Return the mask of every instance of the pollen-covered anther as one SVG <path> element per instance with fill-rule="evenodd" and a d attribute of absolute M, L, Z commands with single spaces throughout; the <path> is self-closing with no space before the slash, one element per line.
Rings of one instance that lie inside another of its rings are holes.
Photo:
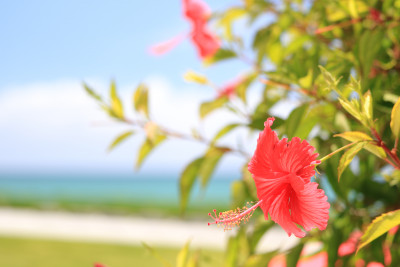
<path fill-rule="evenodd" d="M 208 224 L 208 225 L 215 224 L 224 226 L 224 230 L 230 230 L 233 228 L 231 227 L 239 226 L 242 222 L 246 223 L 252 215 L 255 209 L 260 205 L 262 201 L 259 201 L 259 202 L 252 206 L 250 206 L 250 203 L 246 203 L 248 204 L 242 208 L 236 208 L 236 209 L 223 212 L 219 212 L 218 215 L 215 209 L 213 210 L 214 214 L 213 216 L 210 212 L 209 215 L 214 221 L 215 222 L 209 223 Z"/>

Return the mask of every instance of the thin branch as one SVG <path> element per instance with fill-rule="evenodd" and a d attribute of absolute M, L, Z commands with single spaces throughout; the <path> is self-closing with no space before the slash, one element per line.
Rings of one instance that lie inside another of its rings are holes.
<path fill-rule="evenodd" d="M 204 144 L 208 146 L 214 146 L 213 142 L 201 136 L 195 137 L 191 135 L 186 134 L 169 129 L 166 128 L 157 124 L 161 132 L 165 134 L 166 136 L 186 140 L 199 142 Z M 123 122 L 127 124 L 139 127 L 143 129 L 148 122 L 149 121 L 139 120 L 133 120 L 125 118 L 124 119 L 120 121 Z M 228 147 L 223 147 L 234 154 L 240 155 L 242 157 L 246 157 L 244 158 L 249 159 L 252 157 L 247 152 L 240 149 Z"/>

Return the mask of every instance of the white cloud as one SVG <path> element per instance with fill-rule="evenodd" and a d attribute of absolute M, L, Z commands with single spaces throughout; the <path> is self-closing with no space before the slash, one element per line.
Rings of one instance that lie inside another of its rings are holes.
<path fill-rule="evenodd" d="M 92 170 L 102 171 L 106 170 L 127 172 L 132 170 L 138 147 L 143 139 L 143 136 L 136 136 L 110 153 L 106 153 L 107 146 L 115 136 L 130 127 L 112 121 L 103 113 L 93 100 L 88 97 L 82 88 L 81 81 L 67 80 L 39 83 L 3 88 L 0 92 L 0 105 L 2 109 L 0 116 L 0 125 L 2 132 L 2 137 L 0 141 L 0 169 L 18 168 L 20 170 L 67 170 L 71 171 Z M 177 90 L 161 77 L 153 77 L 149 79 L 151 111 L 155 121 L 180 132 L 190 133 L 192 128 L 201 124 L 197 114 L 200 101 L 214 97 L 213 92 L 189 86 Z M 147 160 L 143 168 L 144 172 L 162 171 L 163 168 L 174 170 L 179 170 L 192 159 L 204 152 L 205 146 L 189 141 L 171 140 L 159 147 Z M 202 123 L 202 131 L 209 139 L 220 128 L 228 122 L 236 120 L 234 116 L 226 112 L 218 112 Z M 120 95 L 123 100 L 128 116 L 133 116 L 132 107 L 132 94 L 136 84 L 121 87 Z M 93 79 L 89 80 L 89 84 L 98 91 L 107 96 L 108 82 Z M 222 163 L 226 169 L 232 169 L 231 164 L 237 166 L 238 160 L 230 157 Z M 226 142 L 236 142 L 236 137 L 231 136 Z"/>

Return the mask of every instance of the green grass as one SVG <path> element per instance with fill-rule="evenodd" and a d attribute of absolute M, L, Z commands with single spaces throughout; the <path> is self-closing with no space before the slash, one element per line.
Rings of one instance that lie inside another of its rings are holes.
<path fill-rule="evenodd" d="M 9 237 L 0 237 L 0 266 L 11 267 L 31 267 L 35 266 L 46 267 L 82 267 L 87 266 L 92 267 L 95 262 L 103 263 L 108 267 L 132 267 L 141 266 L 145 267 L 150 266 L 162 266 L 143 246 L 136 246 L 105 244 L 82 242 L 77 242 L 46 240 L 41 239 Z M 222 265 L 223 252 L 219 251 L 201 250 L 201 266 L 205 267 L 218 266 Z M 169 261 L 175 267 L 175 258 L 180 248 L 168 248 L 154 247 L 157 253 Z"/>

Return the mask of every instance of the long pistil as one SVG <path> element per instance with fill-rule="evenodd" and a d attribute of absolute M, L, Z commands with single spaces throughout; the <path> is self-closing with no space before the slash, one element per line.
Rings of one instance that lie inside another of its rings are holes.
<path fill-rule="evenodd" d="M 209 225 L 213 224 L 222 225 L 224 226 L 224 230 L 231 230 L 233 226 L 234 227 L 240 225 L 241 222 L 246 223 L 252 215 L 254 211 L 262 202 L 262 200 L 261 200 L 251 207 L 249 201 L 246 206 L 232 210 L 221 212 L 217 215 L 217 213 L 215 209 L 213 210 L 214 214 L 214 215 L 211 213 L 207 214 L 215 221 L 207 224 Z"/>

